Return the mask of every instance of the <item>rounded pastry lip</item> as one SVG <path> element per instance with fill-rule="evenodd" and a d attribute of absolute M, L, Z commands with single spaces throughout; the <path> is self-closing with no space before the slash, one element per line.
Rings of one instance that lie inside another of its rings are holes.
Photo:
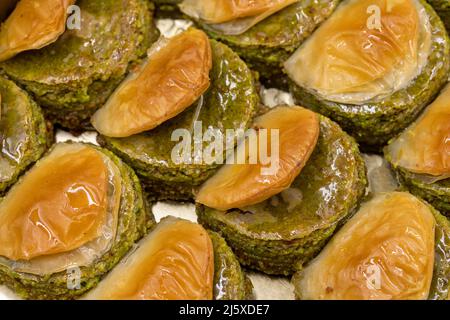
<path fill-rule="evenodd" d="M 433 290 L 433 270 L 437 270 L 434 249 L 448 251 L 441 243 L 442 239 L 438 235 L 438 229 L 445 227 L 448 237 L 448 222 L 428 204 L 407 192 L 395 191 L 375 194 L 371 199 L 364 203 L 356 214 L 335 234 L 322 251 L 310 264 L 295 274 L 292 280 L 298 299 L 345 299 L 347 293 L 347 298 L 358 299 L 372 299 L 377 298 L 392 299 L 426 299 Z M 377 241 L 385 248 L 395 246 L 398 250 L 394 251 L 383 249 L 379 252 Z M 376 248 L 364 248 L 367 244 L 372 244 L 374 239 Z M 330 278 L 319 276 L 325 269 Z M 372 275 L 371 280 L 372 285 L 368 285 L 367 274 Z M 395 206 L 400 212 L 390 210 L 388 206 Z M 351 247 L 352 238 L 360 244 Z M 336 255 L 341 255 L 346 252 L 340 261 L 336 260 Z M 418 251 L 422 252 L 414 261 L 413 256 Z M 411 272 L 410 277 L 402 277 L 403 273 Z M 416 277 L 416 281 L 408 282 L 411 277 Z M 429 255 L 424 260 L 423 251 Z M 401 275 L 395 270 L 404 270 Z M 363 239 L 372 239 L 369 243 Z M 339 265 L 346 269 L 340 270 Z M 376 226 L 369 226 L 372 222 Z M 359 264 L 353 265 L 354 261 Z M 409 285 L 408 289 L 403 288 Z"/>
<path fill-rule="evenodd" d="M 40 108 L 28 94 L 14 83 L 2 76 L 0 79 L 1 110 L 0 125 L 2 128 L 2 136 L 1 136 L 3 148 L 0 156 L 0 160 L 2 168 L 0 176 L 0 193 L 3 193 L 8 187 L 14 183 L 23 171 L 31 164 L 40 158 L 46 150 L 48 146 L 53 139 L 51 129 L 46 121 Z"/>
<path fill-rule="evenodd" d="M 361 165 L 365 168 L 354 140 L 341 130 L 339 126 L 321 115 L 321 131 L 316 148 L 303 170 L 290 187 L 294 194 L 299 196 L 299 201 L 292 200 L 289 194 L 280 194 L 260 204 L 239 210 L 233 209 L 223 212 L 202 206 L 197 206 L 198 213 L 208 225 L 223 224 L 243 236 L 252 239 L 264 241 L 289 241 L 306 238 L 318 232 L 333 228 L 356 208 L 364 193 L 367 182 L 365 172 L 361 174 Z"/>
<path fill-rule="evenodd" d="M 121 156 L 134 168 L 141 177 L 144 184 L 147 180 L 154 181 L 162 180 L 173 183 L 187 183 L 193 186 L 203 182 L 218 165 L 194 164 L 175 164 L 171 158 L 172 149 L 179 143 L 171 140 L 172 133 L 178 129 L 185 129 L 192 133 L 194 124 L 201 125 L 202 133 L 211 127 L 221 130 L 247 128 L 258 106 L 259 99 L 252 73 L 245 63 L 228 47 L 214 40 L 210 40 L 213 56 L 213 65 L 210 76 L 211 84 L 209 88 L 199 101 L 195 103 L 185 111 L 176 117 L 162 124 L 151 131 L 126 138 L 111 138 L 100 136 L 99 143 Z"/>
<path fill-rule="evenodd" d="M 212 56 L 210 43 L 208 37 L 203 31 L 193 28 L 189 29 L 171 38 L 162 37 L 150 48 L 145 62 L 129 75 L 115 91 L 104 105 L 93 115 L 91 122 L 99 133 L 109 137 L 122 138 L 148 131 L 173 118 L 184 111 L 203 95 L 210 85 L 209 75 L 212 67 Z"/>
<path fill-rule="evenodd" d="M 122 8 L 118 8 L 115 1 L 109 0 L 96 1 L 80 0 L 76 3 L 80 8 L 83 16 L 81 29 L 68 30 L 54 43 L 36 51 L 22 53 L 18 56 L 2 63 L 0 67 L 11 77 L 31 85 L 41 85 L 46 90 L 55 86 L 64 86 L 73 90 L 74 84 L 82 84 L 87 85 L 94 80 L 113 78 L 125 73 L 130 62 L 138 58 L 142 39 L 141 34 L 149 24 L 146 17 L 149 6 L 144 0 L 128 0 L 121 3 Z M 104 9 L 105 5 L 111 9 Z"/>

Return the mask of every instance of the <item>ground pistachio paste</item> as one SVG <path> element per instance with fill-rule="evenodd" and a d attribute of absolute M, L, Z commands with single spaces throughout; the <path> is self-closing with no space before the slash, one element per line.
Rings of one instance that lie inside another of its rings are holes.
<path fill-rule="evenodd" d="M 86 127 L 90 127 L 89 119 L 99 106 L 103 105 L 109 96 L 124 78 L 130 68 L 143 57 L 151 43 L 157 39 L 158 32 L 152 21 L 152 4 L 146 0 L 100 0 L 96 1 L 78 0 L 75 4 L 81 8 L 81 24 L 79 29 L 67 29 L 55 42 L 40 49 L 20 53 L 11 59 L 0 63 L 0 69 L 34 95 L 37 101 L 43 108 L 49 119 L 71 130 L 81 130 Z"/>
<path fill-rule="evenodd" d="M 362 144 L 365 149 L 379 151 L 384 144 L 412 122 L 422 110 L 436 95 L 446 81 L 449 67 L 449 42 L 444 26 L 439 18 L 428 4 L 420 0 L 408 0 L 396 1 L 392 8 L 388 0 L 368 1 L 345 0 L 331 17 L 296 52 L 284 65 L 291 80 L 291 90 L 297 103 L 330 117 L 338 122 Z M 374 6 L 382 11 L 378 27 L 367 24 L 370 17 L 368 10 Z"/>
<path fill-rule="evenodd" d="M 25 170 L 33 163 L 39 159 L 53 140 L 53 132 L 51 126 L 45 121 L 41 110 L 38 106 L 28 94 L 13 83 L 3 77 L 0 77 L 0 103 L 1 107 L 0 126 L 0 135 L 2 148 L 0 156 L 0 194 L 3 194 L 8 187 L 12 185 Z"/>
<path fill-rule="evenodd" d="M 228 45 L 246 61 L 251 69 L 258 71 L 263 82 L 273 86 L 286 86 L 282 72 L 282 64 L 313 32 L 318 26 L 330 16 L 341 0 L 299 0 L 265 18 L 241 34 L 230 35 L 213 28 L 203 21 L 199 21 L 195 16 L 184 15 L 183 18 L 197 20 L 197 25 L 206 31 L 211 37 Z M 177 11 L 177 6 L 182 0 L 156 0 L 155 3 L 163 15 L 175 16 Z"/>
<path fill-rule="evenodd" d="M 448 240 L 449 223 L 433 208 L 407 192 L 390 192 L 376 195 L 369 201 L 361 206 L 361 208 L 339 231 L 330 241 L 321 253 L 305 268 L 294 275 L 293 280 L 298 298 L 327 300 L 338 299 L 374 300 L 379 299 L 407 300 L 446 298 L 448 291 L 448 255 L 450 249 L 444 241 Z"/>
<path fill-rule="evenodd" d="M 217 129 L 225 138 L 227 129 L 245 129 L 249 127 L 253 117 L 258 107 L 259 100 L 255 80 L 252 73 L 243 61 L 228 47 L 211 39 L 212 61 L 212 68 L 210 74 L 211 85 L 198 101 L 177 116 L 163 123 L 154 129 L 143 133 L 124 138 L 112 138 L 100 136 L 98 142 L 120 156 L 136 170 L 147 190 L 150 197 L 156 199 L 186 200 L 192 198 L 192 190 L 201 184 L 216 171 L 218 164 L 195 163 L 194 159 L 190 162 L 175 163 L 172 158 L 172 152 L 179 141 L 172 141 L 172 134 L 177 130 L 183 129 L 189 131 L 194 136 L 195 128 L 200 128 L 202 134 L 209 128 Z M 193 141 L 191 146 L 194 151 L 195 144 Z"/>
<path fill-rule="evenodd" d="M 214 276 L 214 300 L 251 300 L 253 297 L 253 287 L 252 283 L 240 266 L 239 262 L 231 249 L 223 238 L 217 233 L 212 231 L 208 231 L 213 244 L 214 250 L 215 269 Z"/>
<path fill-rule="evenodd" d="M 290 275 L 318 253 L 335 230 L 355 209 L 365 193 L 367 182 L 364 164 L 355 141 L 341 130 L 338 125 L 324 117 L 320 117 L 320 132 L 317 144 L 311 156 L 301 172 L 288 189 L 263 202 L 243 208 L 221 211 L 197 204 L 197 212 L 200 222 L 207 227 L 221 234 L 232 248 L 241 263 L 246 266 L 270 274 Z"/>
<path fill-rule="evenodd" d="M 387 159 L 396 170 L 401 181 L 413 193 L 427 200 L 445 215 L 450 215 L 450 85 L 448 85 L 440 94 L 436 100 L 428 106 L 423 113 L 416 121 L 397 137 L 391 141 L 389 145 L 385 148 L 385 154 Z"/>
<path fill-rule="evenodd" d="M 146 238 L 139 242 L 134 250 L 130 252 L 96 288 L 86 295 L 84 299 L 95 300 L 187 300 L 240 299 L 245 298 L 244 283 L 244 276 L 239 265 L 234 262 L 231 250 L 227 246 L 223 239 L 219 235 L 207 232 L 201 225 L 185 220 L 172 217 L 167 217 L 160 221 Z"/>
<path fill-rule="evenodd" d="M 450 204 L 449 200 L 450 188 L 450 179 L 441 180 L 433 183 L 430 183 L 429 177 L 412 173 L 400 167 L 396 168 L 397 175 L 402 185 L 406 187 L 410 192 L 422 198 L 431 204 L 443 214 L 450 217 Z"/>
<path fill-rule="evenodd" d="M 58 143 L 22 177 L 7 193 L 0 204 L 0 282 L 14 290 L 20 297 L 36 299 L 73 299 L 95 286 L 100 280 L 126 253 L 133 245 L 154 223 L 153 217 L 147 213 L 139 182 L 130 168 L 109 152 L 89 144 L 73 143 Z"/>

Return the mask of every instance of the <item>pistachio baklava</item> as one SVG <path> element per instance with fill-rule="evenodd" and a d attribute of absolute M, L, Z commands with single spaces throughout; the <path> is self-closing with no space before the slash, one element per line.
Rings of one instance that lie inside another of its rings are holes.
<path fill-rule="evenodd" d="M 130 168 L 110 152 L 93 145 L 67 142 L 57 144 L 27 172 L 22 177 L 6 194 L 0 204 L 0 283 L 7 285 L 23 298 L 40 299 L 74 299 L 95 286 L 154 224 L 153 215 L 148 212 L 138 179 Z"/>
<path fill-rule="evenodd" d="M 302 270 L 295 274 L 292 280 L 297 297 L 301 299 L 328 300 L 391 300 L 447 299 L 449 291 L 449 277 L 450 265 L 448 259 L 450 252 L 450 222 L 430 206 L 407 192 L 391 192 L 378 194 L 362 206 L 358 213 L 348 221 L 330 241 L 317 258 Z"/>
<path fill-rule="evenodd" d="M 217 233 L 210 233 L 201 226 L 195 223 L 172 217 L 167 217 L 157 224 L 148 236 L 138 243 L 137 247 L 121 261 L 119 265 L 93 290 L 84 297 L 89 300 L 234 300 L 239 300 L 247 298 L 252 294 L 252 287 L 247 280 L 231 250 Z"/>
<path fill-rule="evenodd" d="M 152 21 L 152 4 L 146 0 L 99 0 L 95 1 L 83 0 L 40 0 L 38 7 L 35 0 L 20 0 L 14 10 L 0 27 L 0 70 L 31 93 L 44 110 L 50 120 L 76 132 L 90 127 L 89 118 L 101 106 L 120 83 L 134 64 L 138 63 L 152 42 L 157 39 L 158 32 Z"/>
<path fill-rule="evenodd" d="M 400 181 L 410 192 L 428 201 L 445 215 L 450 216 L 450 85 L 447 85 L 435 101 L 428 106 L 423 113 L 416 121 L 397 137 L 391 141 L 389 145 L 385 148 L 385 156 L 397 173 Z"/>
<path fill-rule="evenodd" d="M 365 150 L 378 152 L 392 138 L 413 122 L 422 110 L 433 100 L 447 80 L 449 71 L 450 43 L 443 23 L 429 4 L 421 0 L 345 0 L 333 14 L 284 64 L 285 70 L 290 79 L 290 87 L 297 103 L 329 117 L 337 122 L 359 142 Z"/>
<path fill-rule="evenodd" d="M 233 249 L 242 265 L 270 274 L 290 275 L 319 253 L 338 226 L 344 222 L 357 207 L 366 191 L 367 182 L 365 166 L 355 141 L 349 136 L 334 122 L 309 110 L 295 106 L 280 106 L 255 119 L 254 127 L 258 131 L 265 130 L 279 132 L 278 149 L 269 142 L 268 149 L 280 156 L 270 165 L 263 163 L 261 158 L 256 162 L 251 161 L 251 139 L 239 145 L 236 155 L 241 153 L 249 160 L 242 164 L 232 162 L 223 166 L 219 171 L 202 185 L 196 194 L 197 214 L 201 223 L 207 227 L 221 234 Z M 256 142 L 260 151 L 265 146 L 262 138 Z"/>

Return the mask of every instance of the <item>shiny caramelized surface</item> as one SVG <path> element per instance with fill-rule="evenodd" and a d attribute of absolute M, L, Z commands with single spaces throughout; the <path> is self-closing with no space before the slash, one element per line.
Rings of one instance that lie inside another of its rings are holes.
<path fill-rule="evenodd" d="M 108 172 L 102 157 L 97 151 L 87 146 L 77 145 L 66 148 L 60 145 L 55 148 L 52 153 L 41 161 L 27 173 L 21 181 L 8 192 L 0 205 L 0 255 L 12 260 L 26 260 L 47 255 L 65 252 L 75 249 L 98 237 L 106 218 L 107 200 Z"/>
<path fill-rule="evenodd" d="M 285 66 L 291 78 L 299 85 L 314 90 L 333 101 L 356 103 L 390 94 L 413 79 L 418 74 L 421 64 L 426 60 L 430 45 L 429 32 L 425 31 L 426 26 L 422 20 L 419 12 L 420 6 L 416 0 L 350 0 L 343 3 L 338 9 L 288 61 Z M 373 8 L 378 8 L 380 12 L 379 19 L 379 27 L 375 24 L 369 26 L 369 21 L 377 21 Z"/>
<path fill-rule="evenodd" d="M 441 93 L 437 99 L 426 109 L 423 115 L 391 144 L 387 148 L 394 164 L 402 167 L 414 173 L 427 174 L 444 178 L 450 177 L 450 85 L 448 85 Z"/>
<path fill-rule="evenodd" d="M 302 273 L 298 286 L 302 299 L 427 299 L 433 274 L 435 230 L 435 219 L 429 207 L 409 193 L 394 192 L 379 195 L 364 205 L 360 210 L 332 239 L 320 254 Z"/>
<path fill-rule="evenodd" d="M 208 23 L 221 23 L 231 21 L 236 19 L 257 16 L 274 9 L 281 9 L 292 3 L 299 1 L 297 0 L 184 0 L 180 6 L 183 11 L 191 16 L 205 21 Z"/>
<path fill-rule="evenodd" d="M 163 122 L 172 118 L 193 104 L 208 88 L 210 84 L 209 73 L 212 67 L 212 57 L 210 43 L 205 33 L 195 29 L 191 29 L 173 38 L 160 40 L 151 50 L 147 62 L 120 86 L 105 105 L 92 118 L 93 125 L 101 134 L 112 137 L 125 137 L 153 129 Z"/>
<path fill-rule="evenodd" d="M 33 49 L 38 49 L 55 41 L 65 31 L 68 7 L 76 2 L 74 0 L 20 0 L 15 9 L 0 28 L 0 61 L 6 60 L 21 52 Z"/>
<path fill-rule="evenodd" d="M 210 300 L 213 296 L 214 257 L 212 243 L 205 229 L 200 225 L 187 221 L 171 217 L 162 220 L 153 232 L 139 244 L 137 249 L 128 256 L 101 282 L 99 286 L 86 296 L 87 299 L 142 300 Z"/>
<path fill-rule="evenodd" d="M 20 173 L 23 165 L 30 161 L 30 150 L 37 154 L 41 152 L 39 148 L 43 149 L 43 146 L 39 146 L 35 138 L 32 137 L 38 134 L 34 131 L 37 130 L 35 122 L 36 115 L 32 110 L 30 104 L 29 97 L 24 91 L 8 80 L 0 78 L 0 136 L 0 182 L 4 185 L 10 181 L 14 181 L 15 177 Z M 42 140 L 38 143 L 42 144 Z"/>
<path fill-rule="evenodd" d="M 257 129 L 268 129 L 267 146 L 261 144 L 262 140 L 258 139 L 258 149 L 267 147 L 268 155 L 272 154 L 270 137 L 272 130 L 279 130 L 279 169 L 265 176 L 262 169 L 270 167 L 263 164 L 259 156 L 256 164 L 250 164 L 248 143 L 246 143 L 246 164 L 226 164 L 211 178 L 203 184 L 196 197 L 196 202 L 220 210 L 227 210 L 233 208 L 240 208 L 261 202 L 288 188 L 307 162 L 317 143 L 320 129 L 318 116 L 313 112 L 300 107 L 278 107 L 255 120 L 254 125 Z"/>

